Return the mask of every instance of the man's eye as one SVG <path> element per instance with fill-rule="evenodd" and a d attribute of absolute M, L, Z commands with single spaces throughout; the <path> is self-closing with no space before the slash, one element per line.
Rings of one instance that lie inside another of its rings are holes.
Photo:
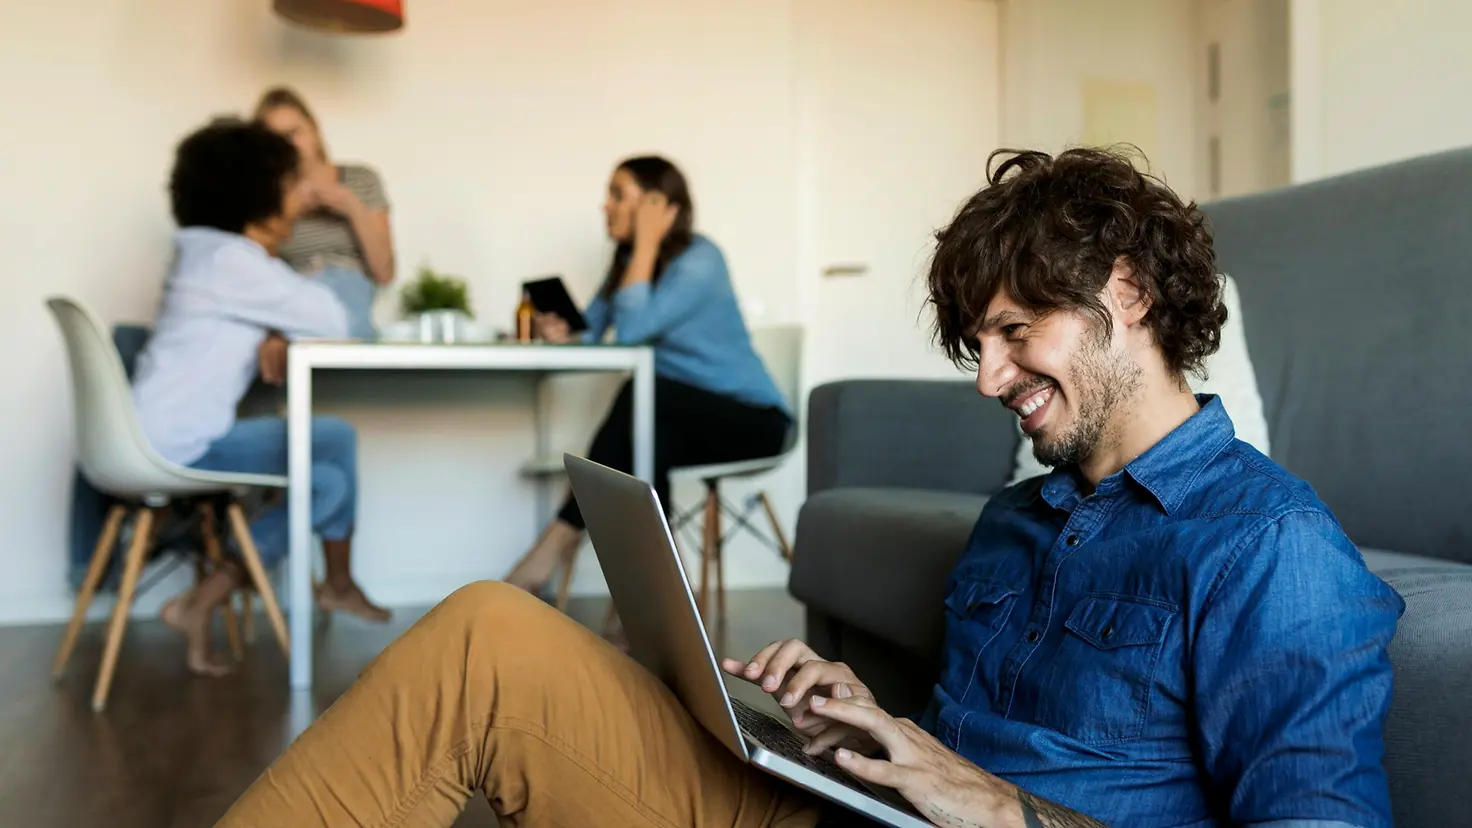
<path fill-rule="evenodd" d="M 1025 325 L 1019 323 L 1007 325 L 1002 328 L 1002 333 L 1007 337 L 1011 338 L 1019 334 L 1025 329 Z"/>

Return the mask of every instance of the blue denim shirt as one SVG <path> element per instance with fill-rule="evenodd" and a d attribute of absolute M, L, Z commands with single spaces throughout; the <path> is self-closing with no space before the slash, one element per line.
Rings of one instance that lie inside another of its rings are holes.
<path fill-rule="evenodd" d="M 1272 823 L 1299 825 L 1346 824 L 1368 828 L 1392 825 L 1381 737 L 1393 682 L 1387 648 L 1405 603 L 1366 568 L 1360 554 L 1310 487 L 1240 440 L 1218 399 L 1201 395 L 1202 410 L 1155 446 L 1085 495 L 1075 471 L 1064 469 L 1013 486 L 988 501 L 949 583 L 943 674 L 920 724 L 967 759 L 1026 790 L 1118 827 Z"/>

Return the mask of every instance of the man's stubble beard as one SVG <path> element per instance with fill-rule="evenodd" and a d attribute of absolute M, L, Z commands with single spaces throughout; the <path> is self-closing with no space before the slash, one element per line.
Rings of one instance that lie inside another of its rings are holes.
<path fill-rule="evenodd" d="M 1075 420 L 1066 432 L 1054 438 L 1033 440 L 1033 455 L 1043 465 L 1055 468 L 1079 464 L 1100 449 L 1111 438 L 1109 434 L 1121 409 L 1134 398 L 1142 384 L 1143 370 L 1126 354 L 1112 349 L 1108 331 L 1101 325 L 1086 338 L 1085 344 L 1069 367 L 1069 381 L 1074 390 L 1072 403 L 1076 412 Z"/>

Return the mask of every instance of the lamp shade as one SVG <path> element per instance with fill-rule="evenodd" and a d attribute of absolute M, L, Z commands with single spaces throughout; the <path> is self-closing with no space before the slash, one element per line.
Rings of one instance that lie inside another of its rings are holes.
<path fill-rule="evenodd" d="M 324 31 L 346 33 L 372 33 L 394 31 L 404 26 L 403 0 L 274 0 L 274 11 L 285 19 L 308 28 Z"/>

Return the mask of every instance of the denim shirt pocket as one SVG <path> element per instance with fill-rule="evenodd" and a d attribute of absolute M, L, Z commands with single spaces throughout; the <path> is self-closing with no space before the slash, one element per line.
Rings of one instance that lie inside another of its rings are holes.
<path fill-rule="evenodd" d="M 1005 625 L 1015 603 L 1019 590 L 999 581 L 961 577 L 954 581 L 945 600 L 947 618 L 945 656 L 940 684 L 953 699 L 964 706 L 975 701 L 972 697 L 977 688 L 977 679 L 982 663 L 982 654 Z"/>
<path fill-rule="evenodd" d="M 1042 686 L 1049 689 L 1037 704 L 1036 722 L 1089 745 L 1127 741 L 1141 737 L 1149 714 L 1158 663 L 1177 609 L 1158 601 L 1111 594 L 1089 594 L 1080 599 L 1064 623 L 1065 633 Z"/>
<path fill-rule="evenodd" d="M 963 579 L 954 582 L 945 600 L 947 613 L 952 621 L 962 621 L 978 623 L 990 627 L 994 621 L 998 624 L 1005 619 L 1014 597 L 1019 594 L 1019 590 L 1001 582 L 988 579 Z"/>

